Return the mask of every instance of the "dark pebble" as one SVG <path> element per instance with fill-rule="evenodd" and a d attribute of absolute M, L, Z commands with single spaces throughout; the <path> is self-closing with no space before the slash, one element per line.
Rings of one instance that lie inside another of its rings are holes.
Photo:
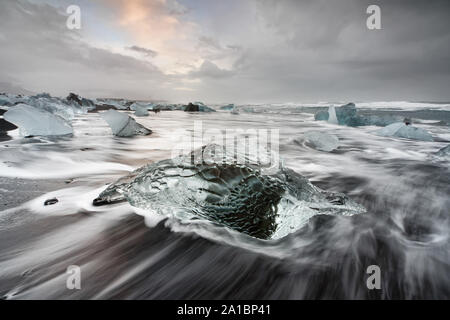
<path fill-rule="evenodd" d="M 45 206 L 52 205 L 58 203 L 58 199 L 54 198 L 50 199 L 47 199 L 44 203 Z"/>

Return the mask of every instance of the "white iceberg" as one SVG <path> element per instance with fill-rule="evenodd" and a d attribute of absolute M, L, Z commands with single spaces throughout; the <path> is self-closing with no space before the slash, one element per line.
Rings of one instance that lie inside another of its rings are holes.
<path fill-rule="evenodd" d="M 339 146 L 339 140 L 337 136 L 330 134 L 322 132 L 312 131 L 308 131 L 304 135 L 305 142 L 313 148 L 322 151 L 329 152 L 338 148 Z"/>
<path fill-rule="evenodd" d="M 411 125 L 407 125 L 401 122 L 397 122 L 399 123 L 394 123 L 374 132 L 378 135 L 389 137 L 397 137 L 425 141 L 434 141 L 430 133 L 423 129 L 415 127 Z"/>
<path fill-rule="evenodd" d="M 108 124 L 112 130 L 113 134 L 117 136 L 126 137 L 137 135 L 147 135 L 152 133 L 152 131 L 148 129 L 137 123 L 134 119 L 130 117 L 126 114 L 113 110 L 109 110 L 100 114 L 103 115 L 102 116 Z"/>
<path fill-rule="evenodd" d="M 20 131 L 23 136 L 51 136 L 72 134 L 73 130 L 70 124 L 62 118 L 47 111 L 24 104 L 19 104 L 10 108 L 3 116 L 6 120 L 18 126 Z"/>

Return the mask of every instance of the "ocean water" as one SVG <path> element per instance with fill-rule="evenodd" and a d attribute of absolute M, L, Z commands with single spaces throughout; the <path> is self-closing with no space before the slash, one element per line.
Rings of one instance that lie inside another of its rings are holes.
<path fill-rule="evenodd" d="M 214 113 L 187 113 L 179 111 L 165 111 L 135 120 L 154 131 L 152 135 L 121 138 L 112 136 L 110 129 L 98 113 L 77 115 L 73 122 L 74 136 L 61 138 L 21 138 L 17 130 L 9 133 L 11 140 L 0 142 L 0 195 L 2 199 L 0 215 L 0 295 L 7 299 L 370 299 L 450 299 L 450 215 L 449 159 L 437 157 L 433 154 L 450 143 L 450 105 L 425 103 L 368 103 L 357 106 L 362 114 L 412 117 L 414 125 L 430 132 L 436 141 L 429 142 L 377 136 L 373 132 L 380 127 L 368 126 L 355 128 L 314 121 L 314 113 L 325 108 L 326 103 L 304 106 L 292 104 L 239 106 L 240 114 L 221 111 Z M 200 122 L 204 131 L 242 129 L 279 130 L 279 152 L 283 165 L 306 177 L 315 185 L 325 190 L 344 193 L 367 209 L 366 213 L 350 216 L 314 217 L 301 229 L 277 240 L 262 240 L 201 220 L 189 223 L 148 214 L 125 203 L 96 207 L 91 203 L 107 185 L 145 164 L 171 158 L 175 147 L 192 134 Z M 321 152 L 294 140 L 310 130 L 334 134 L 340 139 L 340 148 L 331 152 Z M 81 290 L 68 290 L 66 268 L 74 264 L 81 268 Z M 366 284 L 370 265 L 378 265 L 381 272 L 381 289 L 369 290 Z M 32 195 L 22 202 L 12 204 L 15 189 L 31 190 Z M 52 206 L 44 206 L 44 201 L 55 197 L 60 201 Z M 9 188 L 22 184 L 23 188 Z"/>

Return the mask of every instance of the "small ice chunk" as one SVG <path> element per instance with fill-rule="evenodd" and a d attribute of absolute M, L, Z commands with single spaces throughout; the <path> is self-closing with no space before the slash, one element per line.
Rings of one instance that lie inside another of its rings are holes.
<path fill-rule="evenodd" d="M 73 130 L 70 124 L 62 118 L 47 111 L 43 110 L 24 104 L 19 104 L 13 107 L 12 107 L 4 114 L 4 118 L 8 121 L 18 126 L 22 135 L 27 136 L 33 135 L 38 136 L 68 135 L 73 133 Z"/>
<path fill-rule="evenodd" d="M 387 136 L 418 140 L 425 141 L 433 141 L 433 138 L 430 133 L 423 129 L 415 127 L 411 125 L 407 125 L 402 122 L 397 122 L 399 123 L 394 123 L 383 128 L 379 130 L 375 131 L 376 134 L 382 136 Z"/>
<path fill-rule="evenodd" d="M 313 131 L 309 131 L 304 134 L 305 142 L 313 148 L 317 150 L 328 152 L 338 148 L 339 146 L 339 140 L 337 136 L 330 134 L 322 132 Z"/>
<path fill-rule="evenodd" d="M 115 110 L 109 110 L 101 114 L 112 130 L 113 134 L 117 136 L 126 137 L 137 135 L 147 135 L 152 133 L 152 131 L 146 128 L 139 124 L 132 118 L 127 115 L 127 114 L 119 112 Z"/>
<path fill-rule="evenodd" d="M 136 106 L 135 109 L 135 113 L 133 113 L 137 116 L 148 116 L 149 114 L 147 107 L 143 106 Z"/>

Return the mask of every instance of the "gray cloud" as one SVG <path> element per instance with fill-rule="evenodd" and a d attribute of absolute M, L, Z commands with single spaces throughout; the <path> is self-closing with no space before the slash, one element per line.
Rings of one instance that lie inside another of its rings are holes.
<path fill-rule="evenodd" d="M 231 93 L 235 100 L 265 102 L 307 101 L 330 100 L 449 100 L 448 85 L 450 81 L 450 0 L 409 0 L 345 0 L 341 1 L 309 0 L 260 0 L 256 2 L 252 13 L 256 18 L 239 24 L 242 31 L 236 35 L 243 47 L 242 54 L 235 62 L 232 80 L 218 83 L 204 83 L 202 90 L 223 99 Z M 378 4 L 381 8 L 382 30 L 371 31 L 366 28 L 366 9 L 371 4 Z"/>
<path fill-rule="evenodd" d="M 219 68 L 217 65 L 210 61 L 206 60 L 201 65 L 197 70 L 190 72 L 189 76 L 193 78 L 224 78 L 233 75 L 233 72 L 231 71 Z"/>
<path fill-rule="evenodd" d="M 217 50 L 221 50 L 225 49 L 218 43 L 218 41 L 211 37 L 203 36 L 202 35 L 199 39 L 199 45 L 200 47 L 204 47 L 211 48 Z"/>
<path fill-rule="evenodd" d="M 227 59 L 227 58 L 231 59 L 235 59 L 235 57 L 240 55 L 242 51 L 242 47 L 237 45 L 222 45 L 219 40 L 209 36 L 202 36 L 198 38 L 197 50 L 198 54 L 206 61 L 210 60 L 214 61 L 215 60 Z"/>
<path fill-rule="evenodd" d="M 123 96 L 141 98 L 150 96 L 172 100 L 199 100 L 216 102 L 263 102 L 361 100 L 450 100 L 448 89 L 450 77 L 450 0 L 260 0 L 216 2 L 200 0 L 195 8 L 183 10 L 183 20 L 190 16 L 196 24 L 198 42 L 191 44 L 199 58 L 191 64 L 201 66 L 185 75 L 167 76 L 151 63 L 90 46 L 84 40 L 82 35 L 66 29 L 64 13 L 48 5 L 31 4 L 25 0 L 0 2 L 0 66 L 2 70 L 0 81 L 13 83 L 29 90 L 65 94 L 70 90 L 93 96 Z M 379 4 L 382 14 L 382 30 L 371 31 L 366 28 L 366 7 L 371 4 Z M 153 56 L 153 50 L 137 46 L 128 48 L 147 56 Z M 160 53 L 155 59 L 165 59 Z M 177 91 L 178 87 L 190 90 Z"/>
<path fill-rule="evenodd" d="M 156 51 L 149 49 L 141 47 L 134 45 L 135 46 L 126 47 L 126 49 L 140 53 L 147 57 L 155 57 L 159 54 Z"/>

